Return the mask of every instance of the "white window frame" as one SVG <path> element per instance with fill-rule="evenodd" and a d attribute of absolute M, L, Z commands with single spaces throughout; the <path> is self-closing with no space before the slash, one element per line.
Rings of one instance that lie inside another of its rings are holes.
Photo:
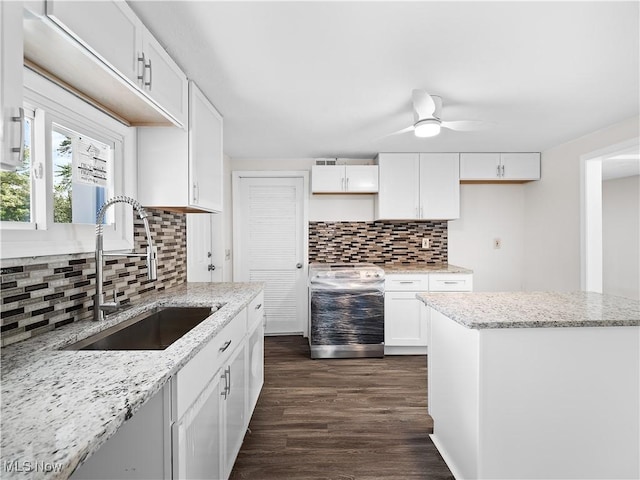
<path fill-rule="evenodd" d="M 53 222 L 53 196 L 50 130 L 52 123 L 57 123 L 74 129 L 103 142 L 114 146 L 113 157 L 114 189 L 112 195 L 127 195 L 135 198 L 137 194 L 136 141 L 136 128 L 126 126 L 29 69 L 24 68 L 24 99 L 26 107 L 35 109 L 35 129 L 47 129 L 44 135 L 36 131 L 32 148 L 32 171 L 37 167 L 44 149 L 47 160 L 43 165 L 41 178 L 32 177 L 32 185 L 35 190 L 35 203 L 37 225 L 31 227 L 13 225 L 20 222 L 0 222 L 2 230 L 1 243 L 1 254 L 2 258 L 84 253 L 95 251 L 95 224 L 58 224 Z M 128 205 L 116 204 L 109 210 L 113 212 L 114 224 L 104 226 L 104 240 L 105 250 L 133 250 L 133 211 Z M 42 200 L 44 194 L 48 197 L 46 203 Z"/>

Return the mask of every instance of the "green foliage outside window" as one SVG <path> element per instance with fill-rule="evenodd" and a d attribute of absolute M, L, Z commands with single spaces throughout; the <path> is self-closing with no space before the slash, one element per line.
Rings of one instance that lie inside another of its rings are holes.
<path fill-rule="evenodd" d="M 24 152 L 23 163 L 21 167 L 15 171 L 4 171 L 0 172 L 0 220 L 5 221 L 30 222 L 31 218 L 30 197 L 31 186 L 30 169 L 30 149 L 25 147 Z"/>

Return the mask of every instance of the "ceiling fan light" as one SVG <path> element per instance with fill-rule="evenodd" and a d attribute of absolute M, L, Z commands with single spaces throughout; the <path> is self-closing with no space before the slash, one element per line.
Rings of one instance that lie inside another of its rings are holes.
<path fill-rule="evenodd" d="M 424 119 L 417 122 L 414 126 L 414 132 L 415 136 L 422 138 L 431 137 L 435 136 L 439 134 L 441 129 L 440 121 L 436 119 Z"/>

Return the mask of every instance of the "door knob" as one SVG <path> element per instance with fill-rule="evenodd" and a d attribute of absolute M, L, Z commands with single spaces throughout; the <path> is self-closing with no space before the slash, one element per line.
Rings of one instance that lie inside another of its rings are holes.
<path fill-rule="evenodd" d="M 296 266 L 297 269 L 301 269 L 303 265 L 302 263 L 297 263 Z"/>

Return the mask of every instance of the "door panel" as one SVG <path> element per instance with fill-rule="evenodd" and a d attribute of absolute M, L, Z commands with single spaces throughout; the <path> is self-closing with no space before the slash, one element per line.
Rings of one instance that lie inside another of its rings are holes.
<path fill-rule="evenodd" d="M 224 259 L 223 244 L 221 238 L 221 214 L 214 214 L 197 213 L 199 214 L 186 214 L 187 224 L 187 282 L 223 282 L 223 271 Z"/>
<path fill-rule="evenodd" d="M 235 247 L 234 264 L 234 281 L 265 282 L 265 292 L 266 334 L 303 333 L 307 322 L 306 252 L 305 247 L 304 209 L 305 181 L 304 177 L 246 177 L 238 176 L 234 197 L 234 243 Z"/>

